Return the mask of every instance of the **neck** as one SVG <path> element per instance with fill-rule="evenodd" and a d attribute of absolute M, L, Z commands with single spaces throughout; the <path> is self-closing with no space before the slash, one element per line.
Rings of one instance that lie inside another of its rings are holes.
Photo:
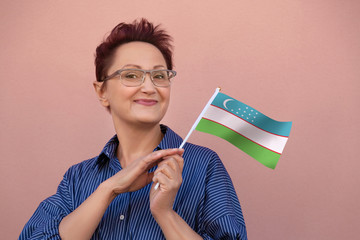
<path fill-rule="evenodd" d="M 156 148 L 163 138 L 163 134 L 161 132 L 159 124 L 152 125 L 146 126 L 138 126 L 140 125 L 132 126 L 127 125 L 125 126 L 120 126 L 123 124 L 115 124 L 115 128 L 119 142 L 119 145 L 116 152 L 118 158 L 123 169 L 124 168 L 133 161 L 150 153 Z"/>

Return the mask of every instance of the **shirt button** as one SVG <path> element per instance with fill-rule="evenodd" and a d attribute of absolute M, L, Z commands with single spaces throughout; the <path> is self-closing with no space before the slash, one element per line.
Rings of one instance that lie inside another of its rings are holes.
<path fill-rule="evenodd" d="M 120 215 L 120 220 L 124 220 L 124 215 Z"/>

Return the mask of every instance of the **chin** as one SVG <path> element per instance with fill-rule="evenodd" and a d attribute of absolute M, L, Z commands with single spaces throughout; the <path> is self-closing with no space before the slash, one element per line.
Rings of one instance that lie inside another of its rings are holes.
<path fill-rule="evenodd" d="M 137 122 L 150 123 L 156 123 L 160 122 L 163 118 L 165 114 L 162 114 L 151 112 L 146 113 L 142 112 L 142 113 L 134 115 L 135 120 L 139 121 Z"/>
<path fill-rule="evenodd" d="M 138 118 L 136 122 L 137 122 L 141 124 L 150 124 L 152 125 L 159 124 L 162 119 L 163 118 L 154 118 L 154 116 L 150 117 L 146 117 Z"/>

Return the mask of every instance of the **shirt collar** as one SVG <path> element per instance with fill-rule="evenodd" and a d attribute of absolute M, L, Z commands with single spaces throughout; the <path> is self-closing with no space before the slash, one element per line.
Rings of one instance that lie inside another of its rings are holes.
<path fill-rule="evenodd" d="M 176 148 L 178 148 L 182 142 L 182 138 L 173 131 L 168 127 L 165 125 L 160 124 L 160 128 L 164 136 L 160 144 L 153 150 L 155 151 L 163 149 Z M 97 165 L 102 166 L 107 163 L 110 159 L 112 159 L 116 158 L 116 150 L 119 144 L 119 142 L 116 133 L 106 144 L 101 152 L 98 157 L 96 163 Z"/>
<path fill-rule="evenodd" d="M 165 125 L 162 125 L 161 123 L 160 127 L 162 132 L 163 132 L 164 136 L 162 140 L 158 146 L 159 149 L 166 149 L 175 148 L 179 148 L 183 140 L 182 139 L 182 138 L 171 129 Z"/>
<path fill-rule="evenodd" d="M 101 152 L 98 157 L 96 163 L 97 165 L 102 166 L 112 158 L 115 156 L 116 156 L 116 150 L 118 146 L 119 142 L 116 133 L 106 144 Z"/>

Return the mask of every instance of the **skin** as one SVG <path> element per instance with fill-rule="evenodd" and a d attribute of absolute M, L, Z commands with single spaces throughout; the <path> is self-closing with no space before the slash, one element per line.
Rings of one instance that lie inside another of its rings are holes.
<path fill-rule="evenodd" d="M 93 85 L 101 104 L 105 107 L 109 107 L 119 141 L 119 145 L 116 153 L 122 167 L 121 171 L 105 181 L 76 209 L 62 220 L 59 226 L 60 235 L 62 239 L 90 239 L 98 225 L 107 208 L 118 194 L 136 191 L 153 182 L 160 182 L 160 186 L 156 191 L 152 185 L 149 197 L 151 213 L 161 228 L 167 239 L 203 239 L 191 229 L 188 225 L 172 208 L 177 193 L 182 182 L 183 155 L 183 149 L 167 149 L 153 152 L 154 148 L 159 144 L 163 136 L 160 130 L 159 123 L 164 116 L 168 107 L 170 98 L 170 88 L 155 87 L 152 83 L 148 73 L 144 82 L 140 87 L 126 87 L 119 81 L 115 79 L 108 80 L 105 84 L 94 81 Z M 114 60 L 108 72 L 108 76 L 120 68 L 139 68 L 147 70 L 162 68 L 166 68 L 166 63 L 160 51 L 154 46 L 148 43 L 140 42 L 131 42 L 122 45 L 116 49 Z M 157 170 L 153 173 L 148 173 L 149 169 L 158 164 Z"/>

